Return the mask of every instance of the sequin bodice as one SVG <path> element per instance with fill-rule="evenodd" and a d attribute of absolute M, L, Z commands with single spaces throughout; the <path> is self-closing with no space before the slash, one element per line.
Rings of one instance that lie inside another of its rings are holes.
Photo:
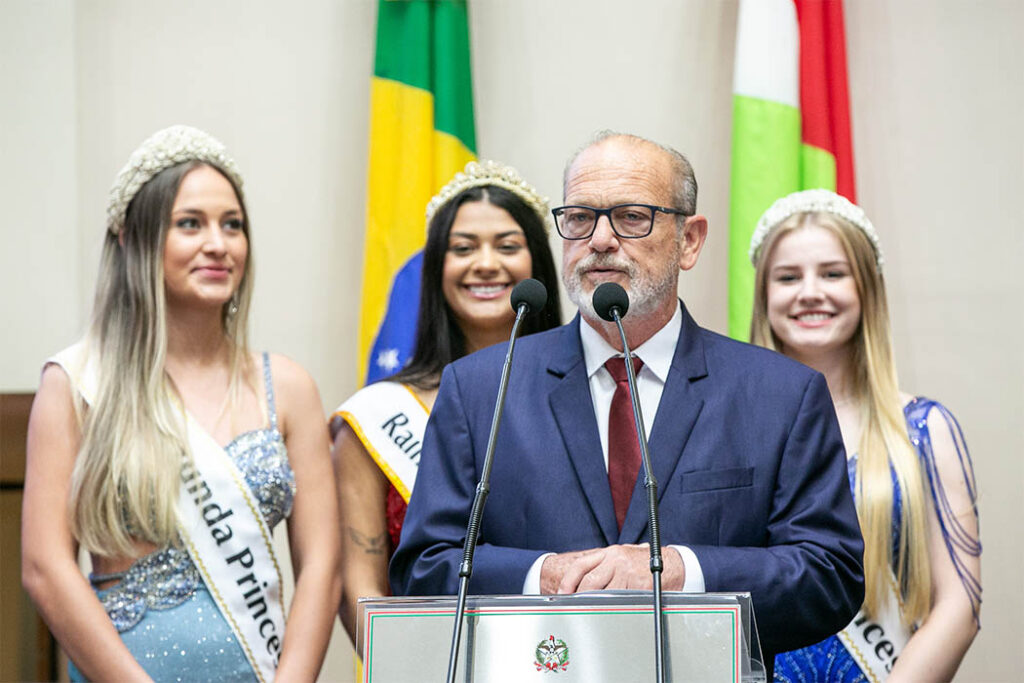
<path fill-rule="evenodd" d="M 290 514 L 295 490 L 295 479 L 289 464 L 283 439 L 276 426 L 270 429 L 251 431 L 240 435 L 226 447 L 226 451 L 240 471 L 244 474 L 247 485 L 253 493 L 268 527 L 272 529 Z"/>
<path fill-rule="evenodd" d="M 119 583 L 109 589 L 98 592 L 98 596 L 118 631 L 125 632 L 141 621 L 147 609 L 168 609 L 179 605 L 192 596 L 197 588 L 204 587 L 203 581 L 187 550 L 179 546 L 160 549 L 139 559 L 126 571 L 110 575 L 91 575 L 94 584 L 120 578 Z M 241 473 L 254 496 L 267 525 L 271 530 L 290 514 L 296 489 L 294 474 L 290 467 L 284 442 L 278 427 L 268 354 L 263 353 L 263 363 L 270 428 L 244 432 L 226 446 L 225 450 Z"/>

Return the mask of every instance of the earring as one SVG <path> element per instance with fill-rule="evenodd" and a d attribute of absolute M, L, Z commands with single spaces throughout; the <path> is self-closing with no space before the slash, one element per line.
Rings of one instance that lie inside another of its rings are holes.
<path fill-rule="evenodd" d="M 238 304 L 238 294 L 236 290 L 229 302 L 227 312 L 229 317 L 232 317 L 237 314 L 239 309 Z"/>

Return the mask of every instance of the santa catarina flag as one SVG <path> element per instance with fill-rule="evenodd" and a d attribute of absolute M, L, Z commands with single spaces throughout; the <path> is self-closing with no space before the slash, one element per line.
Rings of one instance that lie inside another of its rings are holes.
<path fill-rule="evenodd" d="M 740 0 L 734 72 L 733 135 L 730 205 L 729 285 L 729 335 L 745 341 L 749 336 L 754 274 L 748 259 L 749 241 L 757 220 L 774 200 L 800 189 L 829 188 L 855 202 L 855 195 L 842 0 Z"/>
<path fill-rule="evenodd" d="M 367 214 L 359 337 L 360 375 L 370 382 L 394 373 L 408 360 L 414 337 L 419 294 L 420 251 L 426 239 L 425 208 L 432 196 L 476 155 L 466 0 L 379 0 L 375 64 L 371 87 L 371 103 Z"/>

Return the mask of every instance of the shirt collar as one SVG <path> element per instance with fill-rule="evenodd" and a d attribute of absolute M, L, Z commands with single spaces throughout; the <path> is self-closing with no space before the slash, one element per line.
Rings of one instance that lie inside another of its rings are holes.
<path fill-rule="evenodd" d="M 656 377 L 664 383 L 671 367 L 682 324 L 681 308 L 677 299 L 677 305 L 674 313 L 670 320 L 650 338 L 632 351 Z M 579 329 L 588 378 L 593 376 L 609 358 L 623 355 L 607 342 L 586 320 L 581 317 Z"/>

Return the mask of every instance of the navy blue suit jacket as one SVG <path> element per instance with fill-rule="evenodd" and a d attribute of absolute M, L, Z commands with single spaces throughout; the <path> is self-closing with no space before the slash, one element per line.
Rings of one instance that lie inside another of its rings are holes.
<path fill-rule="evenodd" d="M 690 546 L 701 564 L 707 591 L 750 591 L 765 655 L 813 643 L 847 625 L 863 600 L 862 541 L 847 476 L 844 447 L 826 384 L 821 374 L 773 352 L 732 340 L 699 327 L 684 309 L 680 338 L 649 438 L 652 465 L 659 487 L 662 543 Z M 580 340 L 578 317 L 569 325 L 523 338 L 517 344 L 470 587 L 473 594 L 520 594 L 527 571 L 540 554 L 647 541 L 647 510 L 641 472 L 620 534 L 617 527 Z M 483 460 L 506 347 L 500 344 L 461 359 L 446 368 L 425 436 L 419 472 L 389 575 L 395 595 L 456 594 L 465 530 Z"/>

